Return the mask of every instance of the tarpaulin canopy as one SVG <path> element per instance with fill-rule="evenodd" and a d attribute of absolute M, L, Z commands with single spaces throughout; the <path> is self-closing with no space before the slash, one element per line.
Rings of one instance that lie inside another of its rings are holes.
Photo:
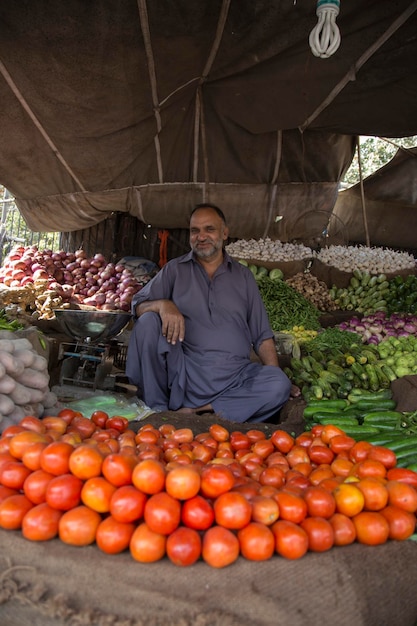
<path fill-rule="evenodd" d="M 339 193 L 333 212 L 343 223 L 349 233 L 351 241 L 361 244 L 367 243 L 366 234 L 368 229 L 371 245 L 391 247 L 401 246 L 413 250 L 417 249 L 416 233 L 417 225 L 417 148 L 405 150 L 400 149 L 392 160 L 386 165 L 363 181 L 363 194 L 360 183 L 346 190 Z"/>
<path fill-rule="evenodd" d="M 393 137 L 417 135 L 417 0 L 342 0 L 338 22 L 342 42 L 335 54 L 326 60 L 312 55 L 308 35 L 317 23 L 316 0 L 116 0 L 4 0 L 0 5 L 0 183 L 12 192 L 29 227 L 36 231 L 74 231 L 97 224 L 115 212 L 125 213 L 157 228 L 186 228 L 190 209 L 197 202 L 210 201 L 220 205 L 228 215 L 232 237 L 268 235 L 289 240 L 297 213 L 308 210 L 331 212 L 336 200 L 339 182 L 351 162 L 357 134 Z"/>

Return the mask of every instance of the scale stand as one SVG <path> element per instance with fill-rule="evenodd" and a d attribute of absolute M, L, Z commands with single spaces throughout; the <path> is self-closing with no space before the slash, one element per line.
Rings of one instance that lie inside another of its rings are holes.
<path fill-rule="evenodd" d="M 84 342 L 68 343 L 61 343 L 58 358 L 62 361 L 60 373 L 60 385 L 68 384 L 91 389 L 114 390 L 116 382 L 116 376 L 111 375 L 114 361 L 114 357 L 110 355 L 110 346 L 103 344 L 94 344 L 87 338 Z"/>

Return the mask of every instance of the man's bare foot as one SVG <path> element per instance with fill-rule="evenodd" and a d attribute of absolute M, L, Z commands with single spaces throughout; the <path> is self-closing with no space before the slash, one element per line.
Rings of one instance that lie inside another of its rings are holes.
<path fill-rule="evenodd" d="M 175 413 L 190 414 L 196 413 L 201 414 L 207 412 L 213 412 L 213 410 L 211 404 L 207 404 L 200 407 L 193 408 L 187 407 L 182 407 L 174 412 L 177 412 Z"/>
<path fill-rule="evenodd" d="M 175 411 L 175 413 L 186 414 L 191 414 L 195 412 L 195 409 L 194 409 L 187 407 L 181 407 L 181 408 Z"/>

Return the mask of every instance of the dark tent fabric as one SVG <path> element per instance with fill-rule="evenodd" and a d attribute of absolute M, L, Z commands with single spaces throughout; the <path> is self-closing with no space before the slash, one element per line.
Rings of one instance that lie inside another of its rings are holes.
<path fill-rule="evenodd" d="M 172 3 L 165 0 L 64 0 L 4 0 L 0 6 L 0 125 L 2 132 L 0 183 L 14 194 L 18 206 L 31 230 L 73 231 L 93 226 L 115 212 L 127 213 L 152 227 L 186 228 L 188 212 L 196 202 L 212 201 L 227 209 L 232 237 L 266 235 L 286 240 L 291 230 L 290 219 L 275 220 L 302 210 L 333 210 L 339 182 L 352 159 L 356 134 L 396 137 L 417 134 L 417 71 L 417 1 L 403 0 L 343 0 L 337 21 L 341 34 L 341 47 L 328 59 L 316 58 L 307 43 L 312 29 L 317 23 L 315 0 L 178 0 Z"/>
<path fill-rule="evenodd" d="M 416 251 L 417 213 L 417 148 L 406 150 L 400 149 L 389 163 L 363 181 L 364 200 L 362 200 L 361 185 L 357 184 L 346 190 L 339 193 L 333 212 L 336 217 L 340 218 L 349 234 L 350 241 L 360 244 L 366 244 L 366 238 L 365 219 L 370 235 L 370 244 L 377 246 L 394 247 L 399 246 Z"/>

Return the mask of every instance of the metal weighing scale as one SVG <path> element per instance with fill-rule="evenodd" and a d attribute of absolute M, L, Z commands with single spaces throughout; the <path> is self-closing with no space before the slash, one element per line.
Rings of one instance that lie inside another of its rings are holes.
<path fill-rule="evenodd" d="M 131 314 L 126 312 L 119 312 L 95 310 L 82 310 L 63 309 L 55 311 L 56 317 L 65 334 L 73 338 L 74 342 L 64 342 L 60 344 L 58 358 L 61 362 L 60 373 L 60 385 L 72 385 L 93 391 L 97 389 L 106 390 L 114 390 L 116 383 L 116 374 L 112 373 L 115 358 L 120 350 L 120 344 L 113 339 L 122 332 L 131 320 Z"/>

